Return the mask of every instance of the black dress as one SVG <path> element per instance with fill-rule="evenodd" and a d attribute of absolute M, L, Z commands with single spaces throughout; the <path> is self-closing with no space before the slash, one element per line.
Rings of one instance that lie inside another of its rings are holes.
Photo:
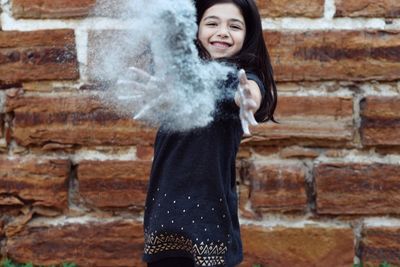
<path fill-rule="evenodd" d="M 185 132 L 174 132 L 166 131 L 161 127 L 156 135 L 154 157 L 146 202 L 144 218 L 144 228 L 145 244 L 143 260 L 147 262 L 151 262 L 170 257 L 186 257 L 194 260 L 196 266 L 226 266 L 231 267 L 240 263 L 243 257 L 238 216 L 238 198 L 236 190 L 235 163 L 236 156 L 243 132 L 241 126 L 238 109 L 232 97 L 227 101 L 219 102 L 214 119 L 208 126 Z M 264 95 L 264 87 L 256 75 L 248 74 L 248 79 L 255 80 Z M 236 89 L 237 81 L 232 81 L 233 86 L 228 87 L 232 92 Z"/>

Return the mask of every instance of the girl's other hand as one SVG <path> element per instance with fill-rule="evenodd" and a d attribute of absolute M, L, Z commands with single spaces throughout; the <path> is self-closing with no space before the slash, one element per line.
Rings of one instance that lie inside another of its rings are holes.
<path fill-rule="evenodd" d="M 117 85 L 125 86 L 129 86 L 131 90 L 122 95 L 118 95 L 118 100 L 133 101 L 140 102 L 142 108 L 135 114 L 134 119 L 141 119 L 149 109 L 155 107 L 160 99 L 161 95 L 154 95 L 151 97 L 148 96 L 157 92 L 157 88 L 162 88 L 162 81 L 153 76 L 145 71 L 133 66 L 129 68 L 130 72 L 129 74 L 130 80 L 118 80 Z M 147 103 L 143 103 L 143 99 L 153 99 Z M 147 97 L 144 96 L 147 95 Z"/>
<path fill-rule="evenodd" d="M 260 92 L 257 84 L 253 81 L 248 80 L 245 72 L 242 68 L 238 74 L 239 80 L 239 84 L 238 89 L 235 95 L 235 100 L 240 108 L 240 114 L 239 114 L 243 131 L 245 136 L 250 136 L 251 134 L 249 129 L 249 125 L 256 125 L 258 124 L 255 119 L 254 114 L 257 110 L 260 104 L 261 98 Z"/>

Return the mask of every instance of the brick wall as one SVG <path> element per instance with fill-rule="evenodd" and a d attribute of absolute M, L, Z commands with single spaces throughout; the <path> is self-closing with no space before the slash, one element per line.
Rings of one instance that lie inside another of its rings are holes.
<path fill-rule="evenodd" d="M 237 162 L 240 199 L 240 218 L 244 242 L 245 260 L 241 266 L 322 266 L 327 267 L 350 266 L 360 260 L 375 267 L 384 260 L 400 266 L 400 108 L 400 1 L 393 0 L 259 0 L 266 40 L 273 61 L 280 97 L 276 116 L 280 124 L 266 124 L 253 128 L 253 136 L 243 141 Z M 140 259 L 143 244 L 142 231 L 142 215 L 155 130 L 117 115 L 100 103 L 96 96 L 96 87 L 89 82 L 91 69 L 95 67 L 88 50 L 99 31 L 117 28 L 115 18 L 88 15 L 91 8 L 108 1 L 82 0 L 1 0 L 0 45 L 0 253 L 17 261 L 48 265 L 68 261 L 84 266 L 144 266 Z"/>

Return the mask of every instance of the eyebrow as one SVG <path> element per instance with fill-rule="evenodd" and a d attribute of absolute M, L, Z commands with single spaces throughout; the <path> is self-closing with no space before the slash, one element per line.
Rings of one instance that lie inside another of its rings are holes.
<path fill-rule="evenodd" d="M 238 19 L 232 18 L 228 20 L 230 21 L 237 22 L 243 25 L 243 26 L 245 25 L 243 21 L 242 21 Z M 204 20 L 211 19 L 215 19 L 220 20 L 220 18 L 216 16 L 208 16 L 204 18 Z"/>

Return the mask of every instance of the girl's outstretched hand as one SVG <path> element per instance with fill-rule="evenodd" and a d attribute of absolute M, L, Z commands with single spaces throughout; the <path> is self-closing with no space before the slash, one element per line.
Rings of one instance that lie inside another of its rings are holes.
<path fill-rule="evenodd" d="M 238 72 L 239 84 L 237 92 L 237 96 L 239 104 L 240 110 L 240 114 L 239 114 L 243 131 L 245 136 L 251 135 L 249 128 L 249 125 L 256 125 L 258 124 L 254 117 L 254 113 L 257 109 L 257 105 L 256 101 L 252 98 L 250 81 L 247 78 L 245 71 L 242 69 Z"/>
<path fill-rule="evenodd" d="M 119 85 L 123 85 L 128 86 L 133 89 L 128 95 L 118 95 L 118 100 L 124 100 L 141 101 L 144 97 L 145 94 L 150 94 L 156 91 L 154 88 L 158 88 L 161 86 L 162 82 L 150 74 L 143 70 L 132 66 L 133 67 L 129 67 L 130 73 L 129 73 L 131 78 L 128 80 L 120 80 L 116 83 Z M 153 96 L 152 100 L 148 103 L 142 103 L 142 108 L 135 113 L 134 119 L 141 119 L 144 114 L 150 109 L 157 106 L 157 101 L 159 101 L 160 95 L 156 96 Z"/>

